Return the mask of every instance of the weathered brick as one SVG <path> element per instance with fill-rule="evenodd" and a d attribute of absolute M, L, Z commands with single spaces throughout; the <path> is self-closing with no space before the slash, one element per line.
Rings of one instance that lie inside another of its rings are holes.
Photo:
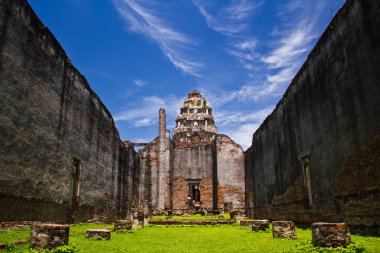
<path fill-rule="evenodd" d="M 295 229 L 295 225 L 293 221 L 274 221 L 272 222 L 273 234 L 273 238 L 294 238 L 296 235 Z"/>
<path fill-rule="evenodd" d="M 314 246 L 325 247 L 338 247 L 342 246 L 345 247 L 351 243 L 351 239 L 349 230 L 348 226 L 344 223 L 328 223 L 321 222 L 317 223 L 312 223 L 312 242 Z"/>
<path fill-rule="evenodd" d="M 50 249 L 60 246 L 67 245 L 69 238 L 69 225 L 45 224 L 33 224 L 31 228 L 30 237 L 30 247 L 37 250 Z"/>

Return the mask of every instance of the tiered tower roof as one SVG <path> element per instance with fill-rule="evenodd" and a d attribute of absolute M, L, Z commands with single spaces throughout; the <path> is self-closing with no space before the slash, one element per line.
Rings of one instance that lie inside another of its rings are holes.
<path fill-rule="evenodd" d="M 173 138 L 174 142 L 179 143 L 191 143 L 195 142 L 200 143 L 200 142 L 205 143 L 211 142 L 215 137 L 216 132 L 217 134 L 217 129 L 214 122 L 214 118 L 212 114 L 212 109 L 210 105 L 206 99 L 201 95 L 199 91 L 194 90 L 189 93 L 182 106 L 180 110 L 180 114 L 176 117 L 176 126 L 173 131 Z"/>

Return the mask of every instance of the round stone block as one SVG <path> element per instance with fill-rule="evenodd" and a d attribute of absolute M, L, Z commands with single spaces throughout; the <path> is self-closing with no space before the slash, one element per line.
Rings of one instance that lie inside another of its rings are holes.
<path fill-rule="evenodd" d="M 272 222 L 273 232 L 273 238 L 293 238 L 296 236 L 295 229 L 295 225 L 293 221 L 274 221 Z"/>
<path fill-rule="evenodd" d="M 132 220 L 116 220 L 114 226 L 114 230 L 131 230 L 132 228 Z"/>
<path fill-rule="evenodd" d="M 50 249 L 60 246 L 67 245 L 69 237 L 69 225 L 49 224 L 33 224 L 31 228 L 30 237 L 30 247 L 37 250 Z"/>
<path fill-rule="evenodd" d="M 110 238 L 110 230 L 104 229 L 87 229 L 86 232 L 86 238 L 96 238 L 100 239 L 105 238 L 103 239 L 109 240 Z"/>
<path fill-rule="evenodd" d="M 314 246 L 325 247 L 338 247 L 342 246 L 345 247 L 351 243 L 351 239 L 349 229 L 346 223 L 329 223 L 320 222 L 312 224 L 312 242 Z"/>

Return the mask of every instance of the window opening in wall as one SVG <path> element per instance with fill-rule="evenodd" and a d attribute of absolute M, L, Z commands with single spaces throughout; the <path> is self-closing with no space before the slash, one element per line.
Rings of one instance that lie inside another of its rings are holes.
<path fill-rule="evenodd" d="M 71 217 L 70 222 L 75 223 L 77 220 L 77 215 L 79 207 L 80 199 L 80 179 L 81 163 L 82 163 L 79 159 L 73 158 L 72 167 L 72 192 L 71 211 Z"/>
<path fill-rule="evenodd" d="M 302 152 L 299 156 L 298 158 L 301 163 L 302 170 L 305 187 L 306 187 L 309 201 L 309 207 L 312 208 L 313 206 L 312 190 L 311 185 L 311 180 L 310 161 L 310 152 L 306 151 L 308 152 Z"/>

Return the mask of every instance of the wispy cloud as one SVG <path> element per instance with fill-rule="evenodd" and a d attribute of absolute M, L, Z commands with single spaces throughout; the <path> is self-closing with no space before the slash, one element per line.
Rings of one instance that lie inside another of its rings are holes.
<path fill-rule="evenodd" d="M 253 38 L 246 38 L 244 39 L 238 40 L 234 40 L 234 41 L 230 43 L 230 48 L 226 50 L 229 54 L 236 58 L 242 65 L 244 68 L 250 71 L 254 70 L 257 61 L 259 60 L 260 56 L 256 50 L 257 43 L 258 43 L 257 39 Z"/>
<path fill-rule="evenodd" d="M 252 101 L 256 102 L 266 99 L 281 96 L 285 89 L 301 66 L 306 59 L 306 55 L 310 51 L 318 33 L 315 28 L 318 20 L 325 9 L 327 0 L 321 0 L 312 5 L 306 3 L 302 0 L 292 0 L 282 4 L 277 16 L 281 22 L 270 31 L 271 38 L 266 41 L 259 41 L 252 30 L 250 34 L 235 28 L 235 33 L 224 33 L 228 41 L 228 47 L 225 51 L 238 60 L 250 79 L 241 85 L 238 89 L 226 92 L 223 96 L 224 103 L 231 101 Z M 234 1 L 235 7 L 229 10 L 246 10 L 251 16 L 262 2 L 254 8 L 243 7 L 247 4 L 245 1 Z M 201 13 L 203 7 L 199 2 L 195 1 Z M 247 15 L 238 15 L 243 20 Z M 223 23 L 220 22 L 216 24 L 226 27 Z M 204 14 L 206 21 L 208 13 Z M 238 24 L 245 23 L 239 21 Z M 237 24 L 232 21 L 232 25 Z"/>
<path fill-rule="evenodd" d="M 146 1 L 124 0 L 113 0 L 116 9 L 127 24 L 130 31 L 141 34 L 151 39 L 157 43 L 165 55 L 171 62 L 172 64 L 185 73 L 193 76 L 200 77 L 199 70 L 204 65 L 191 59 L 187 52 L 191 47 L 195 45 L 194 39 L 187 35 L 176 30 L 168 24 L 169 23 L 159 16 L 156 5 L 156 10 L 152 7 L 153 3 L 148 4 Z"/>
<path fill-rule="evenodd" d="M 239 62 L 243 68 L 249 71 L 257 70 L 257 61 L 261 56 L 256 52 L 257 40 L 249 29 L 252 22 L 252 17 L 261 6 L 263 5 L 264 1 L 256 1 L 256 2 L 245 0 L 231 0 L 229 5 L 220 8 L 213 11 L 211 7 L 206 5 L 205 1 L 193 0 L 194 5 L 197 7 L 200 13 L 204 18 L 209 28 L 225 36 L 228 44 L 225 51 Z"/>
<path fill-rule="evenodd" d="M 234 0 L 232 4 L 222 11 L 222 13 L 226 14 L 227 17 L 232 20 L 244 20 L 248 19 L 257 8 L 263 4 L 263 1 L 254 3 L 253 1 L 247 0 Z"/>
<path fill-rule="evenodd" d="M 293 65 L 296 61 L 298 64 L 299 57 L 303 57 L 304 53 L 309 51 L 310 43 L 315 37 L 315 34 L 312 33 L 312 25 L 308 24 L 302 23 L 289 32 L 285 35 L 281 36 L 277 45 L 270 54 L 262 57 L 261 60 L 271 69 L 275 69 L 287 67 Z"/>
<path fill-rule="evenodd" d="M 227 134 L 236 142 L 242 145 L 243 148 L 246 149 L 251 145 L 252 139 L 252 135 L 264 120 L 273 110 L 274 106 L 270 106 L 257 111 L 244 110 L 234 111 L 217 111 L 215 114 L 215 120 L 218 127 L 220 131 Z"/>
<path fill-rule="evenodd" d="M 261 123 L 253 123 L 249 124 L 242 124 L 238 126 L 238 127 L 234 129 L 229 131 L 227 130 L 226 132 L 234 141 L 242 146 L 244 150 L 248 149 L 251 146 L 253 133 L 258 129 Z"/>
<path fill-rule="evenodd" d="M 158 122 L 158 113 L 160 108 L 164 108 L 167 113 L 168 122 L 174 121 L 175 115 L 178 111 L 184 98 L 179 98 L 175 96 L 171 95 L 163 98 L 155 96 L 151 96 L 143 97 L 138 104 L 134 103 L 129 105 L 126 109 L 121 111 L 114 116 L 114 121 L 127 121 L 133 127 L 143 127 L 156 125 Z"/>
<path fill-rule="evenodd" d="M 149 126 L 154 125 L 152 124 L 156 122 L 155 119 L 151 118 L 145 118 L 143 119 L 137 120 L 134 125 L 134 126 L 138 127 L 145 126 Z"/>
<path fill-rule="evenodd" d="M 225 126 L 240 125 L 241 123 L 254 122 L 262 122 L 273 110 L 273 106 L 269 106 L 269 107 L 256 111 L 252 112 L 248 112 L 240 110 L 241 111 L 224 111 L 216 112 L 215 115 L 215 119 L 219 126 L 223 127 Z"/>
<path fill-rule="evenodd" d="M 134 79 L 133 82 L 135 85 L 140 87 L 145 85 L 146 83 L 146 81 L 139 79 Z"/>
<path fill-rule="evenodd" d="M 323 10 L 327 2 L 324 0 L 318 1 L 317 5 L 307 5 L 301 0 L 290 0 L 279 13 L 280 18 L 284 21 L 281 28 L 281 33 L 277 27 L 272 32 L 274 43 L 273 49 L 267 54 L 262 56 L 260 60 L 265 64 L 267 71 L 266 79 L 259 93 L 261 97 L 272 96 L 279 96 L 290 82 L 306 59 L 306 56 L 312 47 L 312 43 L 317 36 L 315 29 L 315 25 Z"/>
<path fill-rule="evenodd" d="M 243 0 L 235 0 L 229 5 L 216 11 L 214 14 L 210 14 L 210 13 L 206 8 L 203 1 L 193 0 L 194 5 L 196 6 L 201 14 L 204 18 L 209 28 L 213 30 L 226 36 L 234 36 L 248 28 L 247 20 L 251 17 L 255 10 L 261 6 L 263 2 L 255 3 L 251 1 Z"/>

